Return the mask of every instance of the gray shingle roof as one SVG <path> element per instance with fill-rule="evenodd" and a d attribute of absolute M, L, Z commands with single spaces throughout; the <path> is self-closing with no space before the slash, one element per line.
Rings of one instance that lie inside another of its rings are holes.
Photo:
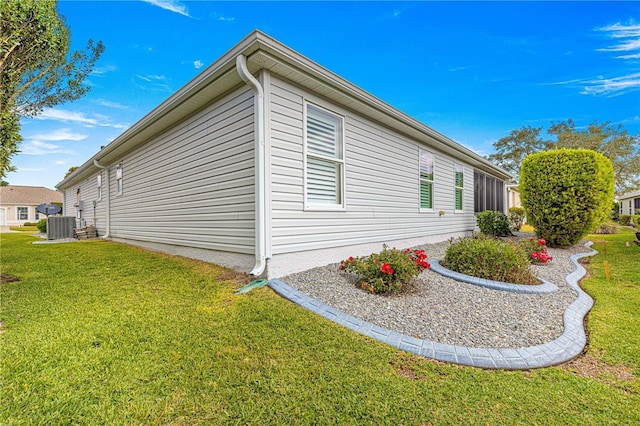
<path fill-rule="evenodd" d="M 47 202 L 63 202 L 63 197 L 62 193 L 43 187 L 8 185 L 9 186 L 0 187 L 0 204 L 15 204 L 36 205 Z"/>

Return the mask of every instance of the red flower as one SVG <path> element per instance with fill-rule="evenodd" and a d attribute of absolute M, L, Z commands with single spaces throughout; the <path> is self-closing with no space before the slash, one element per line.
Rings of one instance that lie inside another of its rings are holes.
<path fill-rule="evenodd" d="M 539 246 L 546 245 L 546 240 L 542 238 L 541 238 L 538 240 L 538 244 Z"/>
<path fill-rule="evenodd" d="M 348 259 L 349 262 L 352 262 L 354 259 L 351 255 Z"/>
<path fill-rule="evenodd" d="M 394 273 L 395 272 L 391 265 L 386 263 L 383 263 L 380 268 L 380 269 L 383 274 L 387 274 L 390 275 Z"/>

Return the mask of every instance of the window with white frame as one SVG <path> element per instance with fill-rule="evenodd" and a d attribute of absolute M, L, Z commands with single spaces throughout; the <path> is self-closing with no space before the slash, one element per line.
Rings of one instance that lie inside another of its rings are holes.
<path fill-rule="evenodd" d="M 116 172 L 117 190 L 117 194 L 122 194 L 123 192 L 123 178 L 122 163 L 119 163 L 116 167 Z"/>
<path fill-rule="evenodd" d="M 28 219 L 28 207 L 17 207 L 16 213 L 17 215 L 17 220 L 20 221 L 27 221 Z"/>
<path fill-rule="evenodd" d="M 34 207 L 34 218 L 37 222 L 40 218 L 40 214 L 37 208 L 38 207 Z"/>
<path fill-rule="evenodd" d="M 305 206 L 313 208 L 335 208 L 344 206 L 344 157 L 343 118 L 311 104 L 306 104 L 305 134 L 305 195 Z"/>
<path fill-rule="evenodd" d="M 100 200 L 102 199 L 102 175 L 98 173 L 96 182 L 97 188 L 97 199 Z"/>
<path fill-rule="evenodd" d="M 419 153 L 419 173 L 420 207 L 422 209 L 428 209 L 432 210 L 434 208 L 433 203 L 434 173 L 434 159 L 433 154 L 420 148 Z"/>
<path fill-rule="evenodd" d="M 463 211 L 463 205 L 464 199 L 463 195 L 464 189 L 464 170 L 462 166 L 458 164 L 455 164 L 455 211 Z"/>

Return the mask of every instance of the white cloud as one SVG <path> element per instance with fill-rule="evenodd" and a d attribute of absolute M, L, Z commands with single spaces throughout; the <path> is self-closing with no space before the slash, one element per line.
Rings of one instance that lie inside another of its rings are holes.
<path fill-rule="evenodd" d="M 640 73 L 636 73 L 634 74 L 612 78 L 600 78 L 582 81 L 583 85 L 583 89 L 582 94 L 587 94 L 611 96 L 617 96 L 632 90 L 640 89 Z"/>
<path fill-rule="evenodd" d="M 166 10 L 180 14 L 187 17 L 191 17 L 188 12 L 187 7 L 176 0 L 143 0 L 143 1 Z"/>
<path fill-rule="evenodd" d="M 28 137 L 28 139 L 40 141 L 80 141 L 86 139 L 88 135 L 77 133 L 73 133 L 69 131 L 71 130 L 64 128 L 66 129 L 59 129 L 52 132 L 45 133 L 33 135 Z"/>
<path fill-rule="evenodd" d="M 235 21 L 235 18 L 233 17 L 227 16 L 223 16 L 216 13 L 215 15 L 214 13 L 214 19 L 215 19 L 222 22 L 231 22 Z"/>
<path fill-rule="evenodd" d="M 53 163 L 56 165 L 63 165 L 67 163 L 64 161 L 58 160 Z"/>
<path fill-rule="evenodd" d="M 137 74 L 135 77 L 143 82 L 142 84 L 134 82 L 140 88 L 145 90 L 166 91 L 172 92 L 171 88 L 168 84 L 168 78 L 163 75 L 155 75 L 151 74 L 147 75 L 143 75 Z"/>
<path fill-rule="evenodd" d="M 108 66 L 95 67 L 90 74 L 94 76 L 101 76 L 110 72 L 115 71 L 118 69 L 116 66 L 110 65 L 106 65 Z"/>
<path fill-rule="evenodd" d="M 109 108 L 120 109 L 129 109 L 129 107 L 120 103 L 106 100 L 102 99 L 100 99 L 97 101 L 99 105 L 104 106 Z"/>
<path fill-rule="evenodd" d="M 90 117 L 80 112 L 71 111 L 56 109 L 46 109 L 34 118 L 41 120 L 47 120 L 60 121 L 66 123 L 77 123 L 89 128 L 98 126 L 101 127 L 110 127 L 118 129 L 125 129 L 129 127 L 129 125 L 117 123 L 113 123 L 110 117 L 98 114 L 94 114 Z"/>
<path fill-rule="evenodd" d="M 59 154 L 76 155 L 72 150 L 65 149 L 57 145 L 39 141 L 37 140 L 32 140 L 24 144 L 21 148 L 21 154 L 37 156 L 42 155 Z"/>
<path fill-rule="evenodd" d="M 618 52 L 631 52 L 631 54 L 619 56 L 616 58 L 625 59 L 635 59 L 640 57 L 640 24 L 627 24 L 618 23 L 597 28 L 595 30 L 604 33 L 607 37 L 616 41 L 616 43 L 608 47 L 596 49 L 599 51 Z"/>
<path fill-rule="evenodd" d="M 201 60 L 197 60 L 193 62 L 193 64 L 196 69 L 200 69 L 204 64 Z"/>
<path fill-rule="evenodd" d="M 602 76 L 598 76 L 590 79 L 578 79 L 549 83 L 542 85 L 562 85 L 570 87 L 579 87 L 581 94 L 611 97 L 621 95 L 630 91 L 640 89 L 640 73 L 633 73 L 625 76 L 610 78 L 606 78 Z"/>
<path fill-rule="evenodd" d="M 97 125 L 97 120 L 87 117 L 83 114 L 78 112 L 69 111 L 57 109 L 46 109 L 41 113 L 34 118 L 41 120 L 51 120 L 67 122 L 73 122 L 86 124 L 93 125 Z"/>

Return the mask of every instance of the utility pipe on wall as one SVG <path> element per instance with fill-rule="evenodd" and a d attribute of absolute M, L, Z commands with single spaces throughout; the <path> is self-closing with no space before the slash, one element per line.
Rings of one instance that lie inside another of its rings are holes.
<path fill-rule="evenodd" d="M 254 109 L 255 125 L 255 259 L 256 263 L 253 269 L 250 273 L 257 276 L 261 275 L 265 271 L 266 265 L 266 222 L 265 199 L 265 130 L 264 107 L 264 91 L 259 81 L 248 71 L 245 55 L 239 55 L 236 60 L 236 68 L 239 75 L 244 82 L 253 90 L 255 97 Z"/>
<path fill-rule="evenodd" d="M 107 166 L 100 165 L 98 161 L 94 159 L 93 163 L 97 167 L 102 170 L 106 170 L 106 197 L 105 201 L 106 219 L 106 231 L 103 238 L 108 238 L 110 235 L 110 175 L 109 170 Z"/>

